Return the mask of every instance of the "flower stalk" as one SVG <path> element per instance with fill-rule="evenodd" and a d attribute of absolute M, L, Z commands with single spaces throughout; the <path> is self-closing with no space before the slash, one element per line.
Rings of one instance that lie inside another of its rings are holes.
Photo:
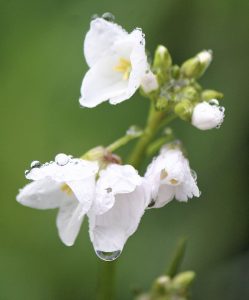
<path fill-rule="evenodd" d="M 114 261 L 110 262 L 100 261 L 99 264 L 99 273 L 98 271 L 99 276 L 98 281 L 97 296 L 96 300 L 112 300 L 114 299 L 115 287 L 115 282 L 116 266 L 116 262 Z"/>

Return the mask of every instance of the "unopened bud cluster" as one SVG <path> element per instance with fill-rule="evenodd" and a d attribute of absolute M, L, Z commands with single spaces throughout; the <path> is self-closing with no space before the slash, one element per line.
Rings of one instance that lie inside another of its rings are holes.
<path fill-rule="evenodd" d="M 194 113 L 196 120 L 196 114 L 195 109 L 198 104 L 204 102 L 208 102 L 211 100 L 220 100 L 223 98 L 223 94 L 215 90 L 210 89 L 204 90 L 200 84 L 197 81 L 205 72 L 209 66 L 212 60 L 212 50 L 204 50 L 193 57 L 187 60 L 180 66 L 173 64 L 171 56 L 167 48 L 161 45 L 159 45 L 156 50 L 153 63 L 147 80 L 148 82 L 147 89 L 142 85 L 142 93 L 146 95 L 154 101 L 155 106 L 158 111 L 163 111 L 167 113 L 173 113 L 183 120 L 190 122 L 196 127 L 203 130 L 209 129 L 220 126 L 224 117 L 224 109 L 220 108 L 221 113 L 217 119 L 217 115 L 213 110 L 209 109 L 209 116 L 207 116 L 202 120 L 202 115 L 200 115 L 198 122 L 193 122 L 192 118 Z M 208 124 L 206 124 L 208 119 L 217 121 L 212 121 Z M 204 122 L 205 126 L 199 125 L 199 122 Z"/>
<path fill-rule="evenodd" d="M 190 288 L 195 278 L 195 273 L 192 271 L 186 271 L 181 273 L 180 273 L 173 278 L 168 277 L 170 276 L 163 275 L 156 279 L 152 286 L 150 291 L 148 293 L 140 295 L 135 300 L 188 300 L 190 296 Z"/>

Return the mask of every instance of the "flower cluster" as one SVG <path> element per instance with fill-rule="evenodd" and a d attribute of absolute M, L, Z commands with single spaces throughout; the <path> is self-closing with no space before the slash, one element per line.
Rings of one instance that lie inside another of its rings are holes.
<path fill-rule="evenodd" d="M 161 207 L 170 201 L 175 197 L 178 201 L 185 201 L 193 196 L 199 196 L 199 191 L 187 160 L 179 149 L 166 146 L 158 157 L 150 164 L 144 177 L 141 177 L 133 166 L 108 163 L 105 168 L 100 168 L 101 164 L 97 161 L 93 161 L 77 158 L 64 154 L 58 154 L 52 162 L 42 164 L 37 161 L 31 163 L 31 169 L 26 171 L 26 178 L 33 181 L 20 190 L 16 200 L 26 206 L 39 209 L 48 209 L 59 208 L 56 223 L 60 237 L 63 243 L 69 246 L 73 245 L 85 216 L 88 216 L 90 237 L 97 255 L 103 259 L 112 260 L 120 254 L 127 239 L 135 232 L 142 217 L 147 207 Z"/>
<path fill-rule="evenodd" d="M 113 260 L 119 256 L 128 238 L 135 232 L 146 209 L 162 207 L 174 199 L 185 202 L 189 199 L 200 195 L 196 180 L 196 173 L 191 170 L 188 159 L 184 156 L 179 143 L 168 142 L 169 135 L 157 138 L 157 133 L 163 126 L 165 121 L 178 117 L 203 130 L 219 127 L 224 120 L 224 108 L 219 106 L 219 101 L 223 95 L 215 90 L 203 90 L 196 80 L 204 74 L 212 59 L 211 51 L 202 51 L 192 58 L 184 62 L 181 66 L 173 65 L 171 57 L 165 46 L 158 46 L 151 66 L 148 62 L 145 50 L 145 37 L 141 29 L 137 28 L 130 33 L 126 32 L 122 27 L 103 17 L 98 17 L 92 20 L 84 42 L 84 53 L 89 69 L 82 82 L 80 104 L 86 107 L 94 107 L 105 101 L 116 104 L 128 99 L 139 89 L 142 95 L 151 100 L 151 109 L 145 130 L 129 130 L 126 136 L 106 148 L 96 147 L 78 159 L 66 154 L 58 154 L 52 162 L 42 164 L 38 161 L 32 162 L 31 169 L 26 171 L 26 178 L 33 181 L 20 190 L 16 201 L 26 206 L 39 209 L 51 209 L 58 208 L 56 223 L 60 238 L 67 246 L 73 245 L 85 216 L 89 221 L 89 232 L 96 254 L 104 260 Z M 140 137 L 129 164 L 121 164 L 121 159 L 113 152 L 131 139 Z M 159 153 L 148 166 L 144 176 L 139 175 L 137 170 L 142 159 L 150 146 Z M 174 137 L 170 129 L 163 132 L 170 132 L 170 138 Z"/>

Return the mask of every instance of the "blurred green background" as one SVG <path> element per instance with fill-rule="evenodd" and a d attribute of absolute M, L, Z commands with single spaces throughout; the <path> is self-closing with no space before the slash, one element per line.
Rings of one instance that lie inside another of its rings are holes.
<path fill-rule="evenodd" d="M 215 0 L 206 1 L 196 0 L 128 0 L 124 1 L 106 0 L 99 1 L 93 0 L 20 0 L 0 0 L 0 77 L 0 110 L 1 162 L 0 184 L 0 300 L 68 300 L 95 299 L 98 267 L 98 262 L 89 239 L 86 221 L 74 247 L 68 248 L 61 243 L 57 235 L 55 224 L 56 211 L 39 211 L 23 207 L 14 200 L 18 191 L 26 182 L 23 173 L 33 159 L 37 159 L 44 162 L 52 159 L 56 153 L 63 152 L 78 156 L 91 147 L 101 144 L 106 145 L 123 134 L 131 124 L 143 124 L 149 104 L 137 94 L 134 98 L 117 106 L 101 105 L 95 109 L 80 109 L 78 101 L 81 82 L 87 67 L 82 54 L 82 43 L 92 15 L 111 11 L 116 17 L 116 21 L 129 31 L 137 26 L 142 28 L 146 35 L 147 48 L 152 52 L 159 43 L 166 45 L 172 54 L 175 62 L 179 63 L 203 49 L 214 49 L 214 61 L 202 81 L 203 86 L 221 90 L 225 95 L 226 119 L 220 130 L 202 132 L 180 121 L 174 123 L 174 128 L 188 150 L 191 166 L 198 172 L 198 183 L 202 193 L 201 199 L 194 199 L 185 204 L 174 201 L 162 209 L 148 211 L 144 217 L 136 234 L 130 238 L 117 264 L 117 300 L 132 299 L 130 290 L 135 287 L 148 288 L 152 280 L 163 272 L 169 261 L 177 240 L 182 234 L 189 237 L 188 249 L 182 269 L 194 269 L 198 275 L 193 289 L 194 299 L 217 300 L 223 299 L 230 300 L 249 299 L 249 274 L 248 219 L 249 213 L 248 190 L 248 164 L 246 159 L 248 154 L 248 58 L 249 48 L 248 33 L 249 21 L 248 17 L 249 1 Z"/>

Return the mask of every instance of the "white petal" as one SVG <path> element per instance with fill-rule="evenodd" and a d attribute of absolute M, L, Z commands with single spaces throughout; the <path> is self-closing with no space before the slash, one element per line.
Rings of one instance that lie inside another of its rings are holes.
<path fill-rule="evenodd" d="M 128 165 L 123 165 L 111 164 L 104 170 L 100 171 L 100 176 L 97 182 L 96 187 L 96 195 L 93 206 L 96 214 L 102 214 L 108 210 L 114 205 L 115 195 L 118 194 L 129 193 L 135 190 L 136 187 L 142 183 L 142 178 L 138 174 L 138 173 L 132 166 Z"/>
<path fill-rule="evenodd" d="M 142 77 L 141 86 L 144 92 L 148 94 L 158 89 L 159 87 L 157 79 L 155 75 L 150 71 L 149 71 Z"/>
<path fill-rule="evenodd" d="M 102 57 L 108 53 L 117 39 L 121 39 L 125 38 L 128 34 L 122 27 L 114 23 L 106 21 L 102 18 L 97 18 L 91 22 L 90 29 L 86 35 L 84 43 L 84 52 L 85 58 L 89 66 L 90 67 L 98 61 Z"/>
<path fill-rule="evenodd" d="M 145 50 L 145 41 L 144 36 L 141 30 L 137 29 L 130 33 L 128 37 L 122 41 L 118 41 L 114 46 L 118 54 L 122 57 L 122 56 L 126 58 L 128 57 L 131 63 L 131 70 L 126 91 L 119 95 L 110 99 L 110 104 L 117 104 L 121 102 L 130 98 L 136 91 L 140 87 L 142 79 L 146 73 L 148 69 L 148 65 L 147 58 Z"/>
<path fill-rule="evenodd" d="M 70 200 L 72 201 L 69 201 L 64 205 L 60 208 L 57 216 L 56 223 L 58 231 L 60 238 L 64 244 L 68 246 L 72 246 L 79 232 L 84 216 L 83 209 L 82 211 L 82 206 L 77 200 L 73 199 Z"/>
<path fill-rule="evenodd" d="M 62 166 L 57 164 L 56 162 L 48 163 L 50 164 L 45 164 L 38 168 L 34 168 L 30 170 L 30 171 L 26 176 L 27 179 L 34 180 L 40 180 L 44 178 L 48 177 L 58 182 L 62 182 L 78 180 L 86 179 L 86 178 L 94 176 L 98 171 L 98 164 L 95 162 L 88 161 L 80 159 L 71 159 L 67 164 Z"/>
<path fill-rule="evenodd" d="M 158 208 L 162 207 L 167 204 L 172 200 L 173 200 L 175 192 L 175 187 L 173 187 L 169 185 L 161 185 L 158 192 L 158 196 L 153 207 L 154 208 Z"/>
<path fill-rule="evenodd" d="M 117 97 L 123 94 L 126 90 L 128 86 L 128 81 L 122 79 L 123 74 L 114 70 L 115 66 L 118 65 L 119 57 L 112 55 L 113 56 L 108 56 L 98 60 L 96 64 L 87 72 L 83 80 L 81 88 L 81 94 L 80 103 L 81 105 L 89 108 L 94 107 L 103 102 L 114 97 Z"/>
<path fill-rule="evenodd" d="M 111 252 L 116 251 L 122 251 L 124 245 L 126 241 L 136 230 L 138 226 L 145 209 L 148 204 L 148 200 L 147 195 L 144 190 L 143 186 L 138 186 L 134 192 L 126 194 L 122 194 L 116 195 L 115 199 L 115 203 L 113 207 L 107 212 L 101 215 L 96 215 L 93 213 L 89 214 L 90 236 L 95 249 L 97 251 Z"/>
<path fill-rule="evenodd" d="M 83 210 L 85 214 L 90 208 L 91 207 L 94 196 L 95 190 L 95 177 L 92 176 L 83 180 L 77 181 L 67 181 L 66 184 L 70 187 L 78 201 L 82 204 L 82 210 Z"/>
<path fill-rule="evenodd" d="M 33 208 L 42 209 L 51 209 L 56 208 L 68 201 L 69 197 L 67 194 L 62 191 L 61 187 L 61 183 L 56 182 L 49 178 L 44 178 L 44 179 L 32 182 L 28 184 L 21 190 L 17 196 L 17 201 L 23 205 Z"/>

